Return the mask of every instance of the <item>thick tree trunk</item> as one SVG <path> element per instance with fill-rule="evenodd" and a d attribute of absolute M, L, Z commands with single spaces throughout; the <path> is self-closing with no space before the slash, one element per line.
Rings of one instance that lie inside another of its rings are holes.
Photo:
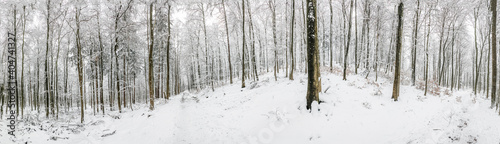
<path fill-rule="evenodd" d="M 396 39 L 397 37 L 396 48 L 396 55 L 394 79 L 392 99 L 394 99 L 394 101 L 398 101 L 400 85 L 400 76 L 401 54 L 402 44 L 403 24 L 403 4 L 401 1 L 398 7 L 398 23 L 397 34 Z"/>
<path fill-rule="evenodd" d="M 307 63 L 308 69 L 308 81 L 307 92 L 306 101 L 307 99 L 306 108 L 307 110 L 311 110 L 311 105 L 313 101 L 319 102 L 319 95 L 318 91 L 319 75 L 318 76 L 319 66 L 317 65 L 318 59 L 317 60 L 318 50 L 318 44 L 317 25 L 316 0 L 307 0 L 307 16 L 308 14 L 307 21 L 307 53 L 308 65 Z"/>

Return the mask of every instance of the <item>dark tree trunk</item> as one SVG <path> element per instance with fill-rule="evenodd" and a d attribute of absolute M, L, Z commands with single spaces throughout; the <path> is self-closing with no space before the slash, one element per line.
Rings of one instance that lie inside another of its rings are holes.
<path fill-rule="evenodd" d="M 394 101 L 398 101 L 400 85 L 400 75 L 401 55 L 402 43 L 403 23 L 403 4 L 401 1 L 398 7 L 398 23 L 397 34 L 396 39 L 397 37 L 396 48 L 396 55 L 394 79 L 394 84 L 392 98 Z"/>
<path fill-rule="evenodd" d="M 150 27 L 149 32 L 150 30 L 150 39 L 151 41 L 149 47 L 149 58 L 148 56 L 149 62 L 149 92 L 150 110 L 154 110 L 154 93 L 153 74 L 153 45 L 154 41 L 153 28 L 153 19 L 152 21 L 153 15 L 153 3 L 150 4 L 149 22 Z"/>
<path fill-rule="evenodd" d="M 318 72 L 319 70 L 317 55 L 318 55 L 318 44 L 317 25 L 316 0 L 307 0 L 307 16 L 308 14 L 307 21 L 307 53 L 308 79 L 307 94 L 306 99 L 307 101 L 306 106 L 307 110 L 311 110 L 311 105 L 313 101 L 319 102 L 318 84 L 319 82 L 318 78 L 319 78 Z"/>
<path fill-rule="evenodd" d="M 290 48 L 291 64 L 291 68 L 289 78 L 290 80 L 294 80 L 293 75 L 294 70 L 295 66 L 294 54 L 293 50 L 294 42 L 294 28 L 295 6 L 295 0 L 292 0 L 292 9 L 291 7 L 292 12 L 291 25 L 290 44 Z"/>
<path fill-rule="evenodd" d="M 497 25 L 496 21 L 497 11 L 496 9 L 497 5 L 497 0 L 491 0 L 492 21 L 491 28 L 491 40 L 492 44 L 491 51 L 492 73 L 492 77 L 491 94 L 491 107 L 493 108 L 494 105 L 496 101 L 496 91 L 497 73 L 497 53 L 496 48 L 497 44 L 496 37 L 496 27 Z"/>

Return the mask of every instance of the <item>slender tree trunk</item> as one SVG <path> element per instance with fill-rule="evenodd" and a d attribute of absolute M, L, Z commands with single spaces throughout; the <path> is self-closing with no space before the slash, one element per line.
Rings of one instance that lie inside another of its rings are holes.
<path fill-rule="evenodd" d="M 431 16 L 430 11 L 431 13 L 432 5 L 430 9 L 429 7 L 428 21 L 427 28 L 427 34 L 425 50 L 425 57 L 426 61 L 425 68 L 425 83 L 424 96 L 426 96 L 428 89 L 428 74 L 429 68 L 428 70 L 429 64 L 429 54 L 428 50 L 429 46 L 431 27 Z"/>
<path fill-rule="evenodd" d="M 454 83 L 454 73 L 455 75 L 454 71 L 455 67 L 454 66 L 454 51 L 455 35 L 456 37 L 455 30 L 455 24 L 454 24 L 452 32 L 453 34 L 452 38 L 451 47 L 452 48 L 451 51 L 451 90 L 453 93 Z"/>
<path fill-rule="evenodd" d="M 295 0 L 292 0 L 292 6 L 291 11 L 292 9 L 291 27 L 290 30 L 291 28 L 290 41 L 290 49 L 291 63 L 291 67 L 289 79 L 292 80 L 294 80 L 293 75 L 294 69 L 295 67 L 293 47 L 294 48 L 293 46 L 294 42 L 294 22 L 295 18 L 294 20 L 295 14 Z"/>
<path fill-rule="evenodd" d="M 170 14 L 171 8 L 169 4 L 168 6 L 168 10 L 167 23 L 168 27 L 167 32 L 168 32 L 167 39 L 167 49 L 166 51 L 167 55 L 166 62 L 167 64 L 166 69 L 167 73 L 166 80 L 166 98 L 169 99 L 170 95 L 170 43 L 171 33 Z"/>
<path fill-rule="evenodd" d="M 474 63 L 473 63 L 475 67 L 474 66 L 476 73 L 476 77 L 472 77 L 474 78 L 474 81 L 476 81 L 478 75 L 477 70 L 479 66 L 478 64 L 477 66 L 478 60 L 478 53 L 477 36 L 477 21 L 479 14 L 478 15 L 479 8 L 475 8 L 474 11 L 474 39 L 475 55 L 475 59 Z M 473 90 L 475 95 L 477 94 L 477 82 L 474 82 Z"/>
<path fill-rule="evenodd" d="M 50 25 L 50 0 L 48 0 L 47 3 L 47 16 L 46 23 L 47 27 L 46 40 L 46 45 L 45 62 L 45 71 L 44 69 L 45 75 L 45 90 L 46 96 L 45 94 L 46 110 L 46 117 L 49 118 L 49 85 L 48 68 L 48 59 L 49 49 Z M 83 121 L 83 109 L 82 111 L 82 123 Z"/>
<path fill-rule="evenodd" d="M 274 73 L 275 81 L 277 81 L 278 64 L 277 45 L 276 27 L 276 13 L 275 9 L 276 9 L 275 1 L 273 0 L 269 0 L 268 4 L 271 10 L 272 18 L 273 35 L 274 47 Z"/>
<path fill-rule="evenodd" d="M 233 78 L 232 73 L 233 75 L 232 69 L 231 58 L 230 45 L 229 34 L 227 18 L 225 5 L 225 1 L 223 0 L 222 3 L 224 15 L 225 26 L 226 32 L 227 43 L 228 53 L 228 60 L 229 70 L 230 80 L 230 84 L 234 83 L 233 82 Z"/>
<path fill-rule="evenodd" d="M 80 8 L 78 7 L 75 14 L 76 24 L 77 28 L 76 29 L 76 40 L 75 42 L 77 46 L 77 50 L 78 60 L 77 66 L 79 78 L 80 97 L 81 115 L 81 123 L 85 122 L 84 121 L 84 104 L 83 100 L 84 96 L 83 87 L 84 87 L 83 78 L 83 64 L 82 47 L 80 41 L 80 22 L 79 18 L 80 12 Z"/>
<path fill-rule="evenodd" d="M 354 22 L 355 20 L 354 24 L 355 32 L 355 46 L 354 53 L 355 57 L 354 55 L 355 65 L 354 63 L 355 69 L 355 74 L 358 74 L 358 69 L 359 65 L 358 58 L 358 32 L 357 27 L 358 29 L 357 22 L 357 0 L 354 0 L 354 13 L 355 17 Z"/>
<path fill-rule="evenodd" d="M 365 22 L 366 22 L 365 25 L 367 34 L 366 35 L 366 51 L 365 68 L 366 68 L 368 72 L 366 77 L 368 76 L 370 72 L 369 61 L 370 45 L 370 36 L 369 38 L 370 32 L 370 28 L 369 24 L 370 20 L 370 7 L 369 0 L 366 0 L 365 5 L 365 11 L 367 19 L 366 17 Z"/>
<path fill-rule="evenodd" d="M 334 45 L 333 40 L 334 39 L 333 32 L 333 15 L 334 17 L 333 10 L 333 4 L 332 0 L 329 1 L 330 9 L 330 72 L 333 72 L 333 43 Z M 357 37 L 356 39 L 356 44 L 357 42 Z M 357 31 L 357 27 L 356 26 L 356 31 Z M 357 73 L 357 68 L 356 71 Z M 354 24 L 356 25 L 356 23 Z M 356 47 L 357 49 L 357 46 Z"/>
<path fill-rule="evenodd" d="M 256 57 L 255 48 L 255 42 L 256 40 L 254 28 L 252 19 L 252 15 L 251 8 L 249 3 L 251 2 L 247 1 L 248 6 L 249 24 L 250 24 L 249 29 L 250 35 L 252 40 L 251 47 L 252 51 L 251 52 L 251 61 L 252 65 L 251 65 L 254 76 L 254 81 L 256 78 L 257 82 L 259 80 L 258 76 L 257 67 Z"/>
<path fill-rule="evenodd" d="M 104 69 L 103 64 L 104 66 L 103 59 L 104 59 L 103 56 L 104 54 L 102 41 L 100 25 L 100 11 L 99 9 L 97 15 L 98 21 L 97 19 L 98 25 L 98 31 L 99 49 L 100 49 L 99 56 L 99 83 L 100 87 L 98 88 L 100 92 L 100 107 L 103 114 L 104 116 L 105 114 L 104 104 L 103 89 L 103 81 Z"/>
<path fill-rule="evenodd" d="M 122 109 L 120 91 L 120 80 L 119 71 L 118 73 L 120 66 L 119 68 L 118 53 L 118 39 L 118 24 L 120 15 L 119 13 L 121 9 L 121 4 L 117 12 L 116 13 L 115 25 L 114 30 L 115 35 L 114 38 L 115 39 L 114 44 L 114 52 L 113 50 L 114 55 L 115 67 L 117 70 L 114 71 L 114 72 L 116 79 L 116 87 L 117 101 L 119 113 L 121 113 Z M 153 90 L 155 89 L 152 86 Z"/>
<path fill-rule="evenodd" d="M 15 4 L 13 7 L 13 19 L 14 37 L 14 47 L 17 51 L 17 7 Z M 16 116 L 20 115 L 19 114 L 19 89 L 16 89 L 15 96 L 15 100 Z M 18 72 L 14 73 L 14 79 L 16 87 L 17 87 L 18 83 L 17 82 L 18 80 L 17 73 Z M 15 61 L 16 71 L 17 69 L 17 61 Z M 17 53 L 13 56 L 16 58 L 17 58 Z M 12 99 L 11 100 L 9 95 L 9 101 L 13 100 Z M 10 88 L 10 83 L 9 86 Z"/>
<path fill-rule="evenodd" d="M 24 81 L 24 62 L 25 64 L 24 58 L 25 54 L 24 51 L 25 39 L 25 35 L 26 17 L 26 6 L 23 6 L 23 28 L 22 41 L 22 45 L 21 49 L 22 57 L 21 74 L 21 81 L 20 94 L 22 99 L 21 114 L 22 118 L 24 114 L 25 101 L 24 86 L 25 88 Z"/>
<path fill-rule="evenodd" d="M 150 27 L 149 32 L 150 30 L 150 37 L 149 54 L 149 97 L 150 105 L 149 109 L 152 110 L 154 110 L 154 94 L 153 75 L 153 45 L 154 41 L 153 28 L 153 7 L 153 3 L 150 4 L 149 22 Z"/>
<path fill-rule="evenodd" d="M 242 37 L 243 42 L 242 55 L 242 61 L 241 59 L 242 63 L 242 88 L 245 88 L 245 64 L 244 66 L 245 62 L 243 61 L 245 61 L 244 57 L 245 57 L 245 28 L 245 0 L 242 0 L 242 13 L 243 17 L 242 24 L 242 29 L 243 37 L 242 35 L 243 39 Z"/>
<path fill-rule="evenodd" d="M 375 67 L 374 67 L 376 75 L 375 81 L 379 80 L 378 79 L 378 72 L 379 56 L 379 44 L 381 40 L 380 39 L 380 28 L 381 22 L 380 22 L 381 17 L 379 15 L 377 18 L 376 38 L 376 44 L 375 57 L 374 55 L 375 59 Z M 377 6 L 377 13 L 380 14 L 380 6 Z"/>
<path fill-rule="evenodd" d="M 343 79 L 344 81 L 347 80 L 346 77 L 348 55 L 349 47 L 350 43 L 351 31 L 352 18 L 353 0 L 351 0 L 349 18 L 348 33 L 346 47 L 345 47 L 344 64 Z"/>
<path fill-rule="evenodd" d="M 418 31 L 419 13 L 420 4 L 420 0 L 417 0 L 417 8 L 415 12 L 415 16 L 414 31 L 413 39 L 414 43 L 413 42 L 412 57 L 412 73 L 411 77 L 412 82 L 412 86 L 415 86 L 416 72 L 416 57 L 417 49 Z"/>

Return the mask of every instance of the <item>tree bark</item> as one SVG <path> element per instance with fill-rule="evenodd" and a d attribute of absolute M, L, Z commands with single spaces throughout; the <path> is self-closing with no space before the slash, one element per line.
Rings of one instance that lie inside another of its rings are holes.
<path fill-rule="evenodd" d="M 149 58 L 148 56 L 149 62 L 149 97 L 150 105 L 149 109 L 152 110 L 154 110 L 154 94 L 153 75 L 153 46 L 154 40 L 153 29 L 154 31 L 153 24 L 153 19 L 152 21 L 153 15 L 153 3 L 150 4 L 149 13 L 149 20 L 150 30 L 149 28 L 150 33 L 150 37 L 149 54 Z"/>
<path fill-rule="evenodd" d="M 402 43 L 403 23 L 403 6 L 404 6 L 402 2 L 401 1 L 398 7 L 398 24 L 397 35 L 396 52 L 395 71 L 394 82 L 393 86 L 393 90 L 392 99 L 394 99 L 394 101 L 398 101 L 400 85 L 400 75 L 401 55 Z"/>
<path fill-rule="evenodd" d="M 46 117 L 49 118 L 49 85 L 48 68 L 48 59 L 49 49 L 50 25 L 50 0 L 48 0 L 47 3 L 47 16 L 46 23 L 47 27 L 46 40 L 46 45 L 45 62 L 45 68 L 44 72 L 45 76 L 45 90 L 46 96 L 45 94 L 46 110 Z M 82 123 L 83 121 L 83 114 L 82 115 Z M 82 112 L 83 113 L 83 109 Z"/>
<path fill-rule="evenodd" d="M 295 66 L 294 54 L 293 50 L 294 42 L 294 28 L 295 6 L 295 0 L 292 0 L 292 9 L 291 7 L 292 12 L 292 16 L 290 24 L 291 25 L 290 44 L 290 48 L 291 64 L 291 68 L 289 78 L 290 80 L 294 80 L 293 75 L 294 70 Z"/>
<path fill-rule="evenodd" d="M 168 5 L 168 9 L 167 24 L 168 25 L 167 32 L 168 32 L 167 39 L 167 51 L 166 49 L 167 56 L 166 61 L 167 65 L 166 69 L 167 73 L 166 80 L 166 99 L 169 99 L 170 95 L 170 45 L 171 31 L 170 17 L 171 7 L 172 6 Z"/>
<path fill-rule="evenodd" d="M 494 105 L 496 101 L 496 94 L 497 72 L 497 53 L 496 48 L 497 44 L 496 37 L 496 25 L 497 25 L 496 21 L 497 11 L 496 6 L 497 8 L 497 0 L 491 0 L 492 21 L 491 28 L 491 39 L 492 45 L 491 50 L 492 74 L 492 78 L 491 97 L 491 107 L 493 108 Z"/>
<path fill-rule="evenodd" d="M 311 110 L 311 105 L 313 101 L 319 102 L 319 95 L 318 91 L 319 75 L 318 76 L 319 66 L 317 65 L 318 59 L 317 60 L 318 51 L 318 44 L 317 25 L 316 0 L 307 0 L 307 37 L 307 46 L 308 74 L 308 81 L 307 92 L 306 101 L 307 99 L 306 108 L 307 110 Z"/>

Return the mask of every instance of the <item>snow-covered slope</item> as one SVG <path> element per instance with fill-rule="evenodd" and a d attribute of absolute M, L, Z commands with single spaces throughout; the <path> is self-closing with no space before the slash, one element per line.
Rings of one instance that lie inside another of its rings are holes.
<path fill-rule="evenodd" d="M 87 117 L 85 126 L 74 125 L 70 123 L 78 123 L 79 116 L 75 113 L 69 122 L 57 122 L 39 121 L 34 118 L 28 123 L 20 123 L 21 132 L 16 142 L 43 143 L 86 144 L 90 143 L 117 144 L 226 144 L 247 144 L 262 143 L 295 144 L 328 144 L 332 143 L 353 144 L 369 143 L 373 144 L 402 143 L 414 144 L 419 143 L 473 143 L 488 144 L 500 142 L 500 117 L 489 106 L 490 102 L 481 95 L 473 96 L 470 91 L 456 91 L 448 95 L 444 94 L 423 96 L 423 91 L 407 86 L 402 86 L 399 101 L 395 102 L 391 99 L 393 85 L 390 79 L 379 78 L 378 83 L 371 78 L 366 79 L 361 76 L 349 76 L 347 81 L 342 81 L 341 77 L 333 74 L 322 73 L 323 93 L 320 93 L 321 104 L 315 104 L 312 112 L 305 110 L 305 98 L 307 77 L 303 74 L 296 74 L 294 82 L 282 77 L 276 82 L 272 74 L 264 74 L 257 83 L 247 83 L 247 88 L 240 88 L 240 82 L 218 88 L 214 91 L 204 90 L 196 94 L 187 92 L 174 96 L 168 101 L 158 99 L 155 110 L 150 112 L 145 104 L 132 111 L 128 109 L 123 113 L 119 114 L 115 112 L 105 116 L 99 115 Z"/>

